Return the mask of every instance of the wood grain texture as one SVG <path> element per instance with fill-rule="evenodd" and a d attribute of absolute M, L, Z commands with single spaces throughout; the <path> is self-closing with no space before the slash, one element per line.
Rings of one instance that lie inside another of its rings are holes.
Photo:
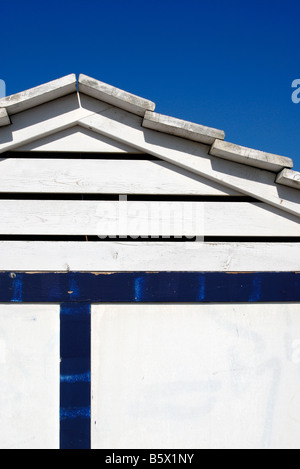
<path fill-rule="evenodd" d="M 300 271 L 300 243 L 207 243 L 135 242 L 24 242 L 0 241 L 0 270 L 15 271 L 83 271 L 87 272 L 96 271 L 118 272 L 135 271 L 205 271 L 244 272 L 263 271 L 267 272 L 278 271 Z"/>
<path fill-rule="evenodd" d="M 265 236 L 300 236 L 300 225 L 296 217 L 282 217 L 279 211 L 262 203 L 210 202 L 130 202 L 102 201 L 12 200 L 0 200 L 0 235 L 61 235 L 138 236 Z"/>
<path fill-rule="evenodd" d="M 13 158 L 3 159 L 0 163 L 0 191 L 4 193 L 67 193 L 76 194 L 80 193 L 119 194 L 196 195 L 232 195 L 239 196 L 238 192 L 213 182 L 163 161 L 129 160 L 121 160 L 88 160 Z"/>

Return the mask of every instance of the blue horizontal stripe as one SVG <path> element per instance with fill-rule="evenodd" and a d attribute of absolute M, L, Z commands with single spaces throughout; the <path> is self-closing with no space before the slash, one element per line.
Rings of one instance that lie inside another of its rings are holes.
<path fill-rule="evenodd" d="M 32 274 L 20 273 L 0 272 L 0 302 L 55 302 L 73 304 L 77 303 L 78 308 L 74 310 L 69 306 L 62 311 L 63 318 L 71 315 L 74 321 L 80 322 L 85 315 L 85 308 L 79 307 L 83 303 L 122 302 L 224 302 L 271 302 L 300 301 L 300 275 L 295 272 L 269 272 L 247 273 L 213 272 L 145 272 L 113 273 L 109 275 L 102 273 L 95 274 L 78 272 L 60 273 L 36 273 Z"/>

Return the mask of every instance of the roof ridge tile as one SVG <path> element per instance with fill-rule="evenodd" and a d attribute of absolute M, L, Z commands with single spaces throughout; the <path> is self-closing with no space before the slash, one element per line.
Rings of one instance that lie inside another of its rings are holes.
<path fill-rule="evenodd" d="M 277 173 L 286 168 L 293 168 L 293 161 L 289 158 L 265 152 L 219 140 L 215 140 L 210 151 L 211 155 L 250 166 Z"/>
<path fill-rule="evenodd" d="M 82 93 L 88 95 L 122 109 L 124 110 L 143 117 L 147 110 L 154 111 L 155 107 L 155 103 L 144 98 L 135 95 L 105 83 L 82 74 L 80 74 L 78 82 L 78 90 Z"/>
<path fill-rule="evenodd" d="M 226 135 L 224 131 L 187 121 L 154 112 L 147 111 L 143 121 L 143 127 L 169 134 L 177 136 L 198 142 L 211 145 L 217 139 L 224 139 Z"/>

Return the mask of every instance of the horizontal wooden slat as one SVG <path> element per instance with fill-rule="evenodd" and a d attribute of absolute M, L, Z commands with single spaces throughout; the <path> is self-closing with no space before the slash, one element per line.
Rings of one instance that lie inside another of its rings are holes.
<path fill-rule="evenodd" d="M 1 242 L 0 243 L 0 270 L 19 271 L 111 271 L 208 271 L 243 272 L 262 271 L 267 272 L 278 271 L 287 272 L 300 270 L 300 243 L 200 243 L 142 242 L 80 242 Z"/>
<path fill-rule="evenodd" d="M 9 193 L 65 193 L 134 194 L 199 195 L 240 195 L 236 191 L 227 188 L 165 162 L 140 160 L 127 160 L 122 160 L 88 160 L 13 158 L 5 159 L 0 162 L 0 192 Z"/>
<path fill-rule="evenodd" d="M 173 236 L 270 236 L 300 236 L 300 225 L 297 217 L 289 216 L 282 216 L 281 212 L 262 203 L 216 202 L 131 202 L 103 201 L 7 200 L 0 200 L 0 234 L 9 235 L 106 235 L 115 236 L 119 235 L 140 236 L 152 235 Z"/>

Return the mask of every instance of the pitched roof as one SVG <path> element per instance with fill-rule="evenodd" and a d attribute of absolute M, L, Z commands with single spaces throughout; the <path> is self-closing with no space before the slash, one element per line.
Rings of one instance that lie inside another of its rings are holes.
<path fill-rule="evenodd" d="M 192 142 L 196 142 L 211 146 L 209 154 L 218 159 L 222 159 L 267 171 L 276 174 L 274 178 L 278 187 L 283 185 L 296 189 L 300 189 L 300 172 L 291 171 L 294 162 L 289 158 L 244 147 L 224 141 L 226 135 L 223 131 L 168 116 L 155 113 L 155 104 L 151 101 L 134 95 L 97 80 L 81 74 L 77 80 L 75 75 L 71 74 L 62 78 L 14 95 L 0 99 L 0 127 L 10 126 L 11 122 L 10 117 L 16 114 L 37 106 L 78 91 L 81 94 L 91 96 L 98 100 L 143 118 L 142 123 L 142 128 L 154 130 L 163 134 L 171 135 L 185 139 Z M 0 130 L 0 144 L 1 142 L 1 128 Z M 0 148 L 0 152 L 5 151 Z"/>

